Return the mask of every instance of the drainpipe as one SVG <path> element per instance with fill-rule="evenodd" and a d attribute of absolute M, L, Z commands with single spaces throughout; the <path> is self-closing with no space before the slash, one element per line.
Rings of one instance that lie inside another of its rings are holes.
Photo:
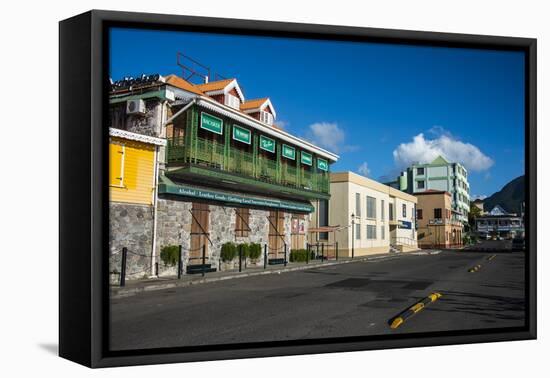
<path fill-rule="evenodd" d="M 151 272 L 150 277 L 153 278 L 157 277 L 157 272 L 155 271 L 156 261 L 156 252 L 157 230 L 157 214 L 158 192 L 159 161 L 158 157 L 160 148 L 159 146 L 155 146 L 154 165 L 153 188 L 153 196 L 152 200 L 153 204 L 153 219 L 152 242 L 151 265 Z M 166 103 L 162 101 L 161 106 L 160 120 L 161 128 L 160 132 L 162 136 L 162 129 L 166 124 L 162 121 L 165 117 L 165 113 Z"/>
<path fill-rule="evenodd" d="M 159 146 L 156 146 L 155 149 L 154 175 L 153 198 L 153 231 L 152 240 L 151 277 L 156 277 L 155 264 L 156 266 L 156 250 L 157 228 L 157 213 L 158 191 L 158 184 L 159 164 L 158 160 Z"/>

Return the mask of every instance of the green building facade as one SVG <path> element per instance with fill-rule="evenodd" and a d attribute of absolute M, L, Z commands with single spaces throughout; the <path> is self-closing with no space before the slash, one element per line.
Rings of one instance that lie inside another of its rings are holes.
<path fill-rule="evenodd" d="M 450 162 L 441 156 L 439 156 L 430 163 L 418 163 L 412 165 L 402 172 L 395 182 L 388 183 L 392 186 L 407 193 L 412 194 L 424 192 L 431 190 L 446 191 L 450 193 L 452 197 L 452 204 L 453 210 L 456 214 L 458 219 L 465 223 L 467 222 L 470 205 L 470 188 L 468 180 L 468 172 L 462 164 Z"/>

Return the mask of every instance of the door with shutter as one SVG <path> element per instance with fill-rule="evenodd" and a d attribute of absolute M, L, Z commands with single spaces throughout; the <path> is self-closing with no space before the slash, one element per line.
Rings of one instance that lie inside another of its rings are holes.
<path fill-rule="evenodd" d="M 280 258 L 284 258 L 284 251 L 283 249 L 284 245 L 283 241 L 284 235 L 284 212 L 276 210 L 274 211 L 270 211 L 269 218 L 269 230 L 268 245 L 270 254 L 269 258 L 273 259 Z"/>
<path fill-rule="evenodd" d="M 189 264 L 200 264 L 203 262 L 199 259 L 202 257 L 202 246 L 206 245 L 206 255 L 208 255 L 209 239 L 209 216 L 210 212 L 208 204 L 193 202 L 192 207 L 191 241 L 189 257 L 190 255 L 190 260 Z"/>
<path fill-rule="evenodd" d="M 301 249 L 305 249 L 305 228 L 304 221 L 305 223 L 305 218 L 303 214 L 295 214 L 292 216 L 291 235 L 291 250 Z"/>

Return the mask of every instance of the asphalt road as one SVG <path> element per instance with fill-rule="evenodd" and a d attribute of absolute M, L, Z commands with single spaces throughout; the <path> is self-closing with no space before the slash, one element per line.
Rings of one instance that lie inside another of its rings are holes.
<path fill-rule="evenodd" d="M 481 240 L 478 243 L 466 248 L 469 250 L 488 251 L 495 251 L 510 252 L 512 248 L 512 240 Z"/>
<path fill-rule="evenodd" d="M 524 253 L 445 252 L 430 254 L 407 254 L 366 262 L 361 262 L 280 274 L 251 277 L 141 294 L 136 296 L 111 300 L 111 349 L 116 350 L 298 339 L 473 329 L 524 326 Z M 387 323 L 390 319 L 432 292 L 440 292 L 442 297 L 395 329 L 391 329 Z M 482 266 L 477 272 L 469 273 L 468 269 L 476 265 Z"/>

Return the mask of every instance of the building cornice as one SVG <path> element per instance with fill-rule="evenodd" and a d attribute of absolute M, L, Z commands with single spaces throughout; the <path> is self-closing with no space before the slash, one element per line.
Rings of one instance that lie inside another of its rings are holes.
<path fill-rule="evenodd" d="M 154 137 L 135 133 L 124 130 L 113 128 L 109 128 L 109 135 L 113 137 L 117 137 L 135 141 L 162 146 L 166 146 L 166 140 L 164 139 Z"/>

